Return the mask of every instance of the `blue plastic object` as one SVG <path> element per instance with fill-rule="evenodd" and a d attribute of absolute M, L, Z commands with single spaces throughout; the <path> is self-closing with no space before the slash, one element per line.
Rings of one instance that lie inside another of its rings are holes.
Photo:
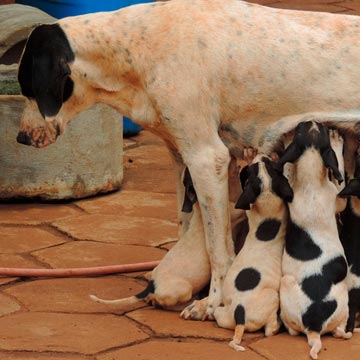
<path fill-rule="evenodd" d="M 153 0 L 79 0 L 17 0 L 16 3 L 32 6 L 40 9 L 58 19 L 69 16 L 73 16 L 102 11 L 110 11 L 122 8 L 124 7 L 141 3 L 146 3 L 153 2 Z M 123 117 L 123 137 L 133 136 L 139 133 L 142 127 L 132 122 L 129 118 Z"/>

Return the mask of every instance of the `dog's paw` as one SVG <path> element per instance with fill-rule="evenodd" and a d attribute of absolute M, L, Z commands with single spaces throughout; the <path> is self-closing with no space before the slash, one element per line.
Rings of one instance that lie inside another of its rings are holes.
<path fill-rule="evenodd" d="M 335 152 L 339 160 L 339 157 L 342 157 L 343 148 L 344 144 L 344 141 L 342 137 L 336 129 L 329 129 L 329 132 L 330 144 L 332 148 Z"/>
<path fill-rule="evenodd" d="M 253 161 L 257 154 L 257 149 L 255 149 L 251 147 L 246 147 L 245 149 L 244 147 L 243 154 L 244 160 L 246 161 L 248 165 L 252 164 Z"/>
<path fill-rule="evenodd" d="M 181 312 L 180 316 L 185 319 L 188 320 L 188 319 L 195 320 L 214 320 L 213 313 L 211 306 L 210 308 L 208 302 L 208 298 L 205 298 L 201 300 L 195 300 L 192 304 L 188 306 Z"/>

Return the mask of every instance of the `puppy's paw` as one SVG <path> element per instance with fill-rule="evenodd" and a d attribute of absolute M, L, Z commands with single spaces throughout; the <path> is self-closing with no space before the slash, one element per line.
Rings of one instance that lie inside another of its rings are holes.
<path fill-rule="evenodd" d="M 233 339 L 230 343 L 229 341 L 229 346 L 233 349 L 237 351 L 245 351 L 245 348 L 243 346 L 236 344 L 236 343 Z"/>
<path fill-rule="evenodd" d="M 195 300 L 192 304 L 188 306 L 181 312 L 180 317 L 182 317 L 187 320 L 189 319 L 194 320 L 201 320 L 203 321 L 207 319 L 212 320 L 214 319 L 213 315 L 213 311 L 208 312 L 208 298 L 205 298 L 201 300 Z"/>
<path fill-rule="evenodd" d="M 243 153 L 244 160 L 246 161 L 248 165 L 252 164 L 253 161 L 257 154 L 257 150 L 251 147 L 246 147 L 248 148 L 244 148 Z"/>

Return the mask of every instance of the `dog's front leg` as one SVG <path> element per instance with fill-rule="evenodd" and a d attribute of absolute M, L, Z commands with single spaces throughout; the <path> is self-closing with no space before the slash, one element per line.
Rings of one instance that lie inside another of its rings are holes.
<path fill-rule="evenodd" d="M 230 156 L 228 150 L 218 137 L 213 143 L 191 149 L 191 156 L 186 156 L 189 152 L 184 152 L 184 160 L 190 171 L 196 192 L 200 207 L 205 231 L 206 244 L 211 266 L 211 280 L 209 297 L 198 302 L 195 307 L 191 305 L 184 310 L 180 315 L 187 319 L 204 319 L 208 318 L 213 319 L 213 314 L 217 306 L 219 306 L 222 300 L 222 287 L 224 279 L 228 269 L 232 262 L 234 255 L 233 243 L 231 235 L 231 231 L 228 188 L 228 167 L 230 160 Z"/>

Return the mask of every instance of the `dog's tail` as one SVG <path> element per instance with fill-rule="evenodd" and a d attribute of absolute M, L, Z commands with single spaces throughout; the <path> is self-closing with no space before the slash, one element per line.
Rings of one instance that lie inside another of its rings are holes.
<path fill-rule="evenodd" d="M 155 292 L 155 287 L 154 282 L 155 281 L 151 280 L 145 289 L 136 295 L 125 298 L 110 300 L 108 300 L 102 299 L 94 295 L 90 295 L 90 299 L 96 302 L 109 305 L 112 305 L 122 309 L 130 310 L 131 309 L 133 305 L 137 305 L 140 301 L 145 301 L 147 297 Z"/>

